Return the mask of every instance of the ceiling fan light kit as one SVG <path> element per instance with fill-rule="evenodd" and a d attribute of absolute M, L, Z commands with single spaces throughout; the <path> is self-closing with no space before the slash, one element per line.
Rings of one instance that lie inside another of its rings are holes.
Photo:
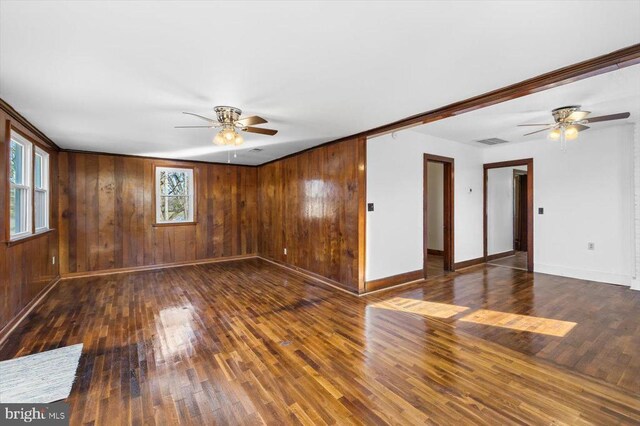
<path fill-rule="evenodd" d="M 625 119 L 629 117 L 630 113 L 628 112 L 588 118 L 588 115 L 592 112 L 580 110 L 580 105 L 574 105 L 557 108 L 551 111 L 555 122 L 554 124 L 524 124 L 519 126 L 550 126 L 543 129 L 528 133 L 523 136 L 531 135 L 549 130 L 548 138 L 552 140 L 559 140 L 561 149 L 566 150 L 566 141 L 577 139 L 579 132 L 586 130 L 591 128 L 585 124 L 598 122 Z"/>
<path fill-rule="evenodd" d="M 176 126 L 176 128 L 222 128 L 214 137 L 212 141 L 215 145 L 224 146 L 238 146 L 244 143 L 244 138 L 238 131 L 262 134 L 272 136 L 276 134 L 277 130 L 252 127 L 252 125 L 268 123 L 266 119 L 256 116 L 241 118 L 242 111 L 236 107 L 226 106 L 216 106 L 214 110 L 216 114 L 216 120 L 198 114 L 187 112 L 183 113 L 194 116 L 209 122 L 209 124 L 204 126 Z"/>
<path fill-rule="evenodd" d="M 237 132 L 236 132 L 234 128 L 229 127 L 223 129 L 214 136 L 213 140 L 213 144 L 222 146 L 227 145 L 232 145 L 236 146 L 240 145 L 244 142 L 244 138 Z"/>

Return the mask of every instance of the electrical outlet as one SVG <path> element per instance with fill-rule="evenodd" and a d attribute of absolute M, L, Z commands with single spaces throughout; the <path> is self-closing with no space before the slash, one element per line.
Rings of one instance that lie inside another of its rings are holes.
<path fill-rule="evenodd" d="M 594 250 L 595 248 L 595 244 L 593 242 L 589 242 L 588 245 L 588 250 Z"/>
<path fill-rule="evenodd" d="M 55 265 L 55 260 L 56 260 L 55 256 L 52 256 L 52 265 Z"/>
<path fill-rule="evenodd" d="M 284 255 L 287 255 L 287 248 L 284 248 Z"/>

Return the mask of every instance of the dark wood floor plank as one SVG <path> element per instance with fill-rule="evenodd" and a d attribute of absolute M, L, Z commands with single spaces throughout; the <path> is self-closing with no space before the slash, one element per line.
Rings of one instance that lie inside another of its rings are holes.
<path fill-rule="evenodd" d="M 640 423 L 638 322 L 640 303 L 627 289 L 530 273 L 501 267 L 481 266 L 433 278 L 425 282 L 361 297 L 346 294 L 261 259 L 256 259 L 64 280 L 56 287 L 0 349 L 0 360 L 81 342 L 85 345 L 70 398 L 72 424 L 467 424 Z M 462 322 L 460 318 L 478 308 L 578 322 L 571 332 L 562 338 Z M 469 306 L 469 310 L 445 319 L 393 309 L 427 302 Z M 407 298 L 409 304 L 392 304 Z M 605 335 L 613 344 L 602 344 Z M 602 307 L 603 296 L 611 306 Z"/>

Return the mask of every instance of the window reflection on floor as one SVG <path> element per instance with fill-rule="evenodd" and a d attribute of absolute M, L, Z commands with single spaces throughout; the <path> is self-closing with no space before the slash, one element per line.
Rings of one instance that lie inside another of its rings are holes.
<path fill-rule="evenodd" d="M 468 310 L 470 308 L 455 305 L 425 301 L 407 298 L 395 297 L 372 305 L 371 307 L 411 313 L 441 318 L 449 318 L 461 312 Z"/>
<path fill-rule="evenodd" d="M 571 331 L 578 323 L 553 319 L 481 309 L 472 312 L 463 317 L 458 319 L 460 321 L 504 328 L 559 337 L 563 337 Z M 472 308 L 450 304 L 440 303 L 401 297 L 394 297 L 371 305 L 370 307 L 447 319 Z"/>
<path fill-rule="evenodd" d="M 478 310 L 460 319 L 461 321 L 493 326 L 548 335 L 562 337 L 569 333 L 577 323 L 546 318 L 523 315 L 487 310 Z"/>

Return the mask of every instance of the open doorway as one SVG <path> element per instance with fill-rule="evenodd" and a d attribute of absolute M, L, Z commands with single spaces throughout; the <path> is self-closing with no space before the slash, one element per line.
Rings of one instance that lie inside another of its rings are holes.
<path fill-rule="evenodd" d="M 516 253 L 523 252 L 527 252 L 528 233 L 526 208 L 528 175 L 526 166 L 520 166 L 513 169 L 513 229 L 513 248 Z"/>
<path fill-rule="evenodd" d="M 498 163 L 484 164 L 484 253 L 485 261 L 489 264 L 523 270 L 533 271 L 533 161 L 529 159 Z"/>
<path fill-rule="evenodd" d="M 425 279 L 440 275 L 453 270 L 453 251 L 454 247 L 453 240 L 454 231 L 453 227 L 454 171 L 454 162 L 453 158 L 424 154 L 423 179 L 423 271 Z"/>

